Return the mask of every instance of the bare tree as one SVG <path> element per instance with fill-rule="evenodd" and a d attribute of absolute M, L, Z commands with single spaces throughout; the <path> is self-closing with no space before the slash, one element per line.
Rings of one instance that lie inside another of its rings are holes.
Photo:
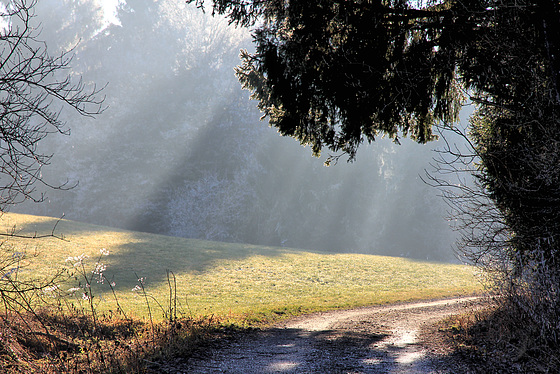
<path fill-rule="evenodd" d="M 40 183 L 55 188 L 64 188 L 65 185 L 51 186 L 45 180 L 41 172 L 42 167 L 50 162 L 51 155 L 41 152 L 38 144 L 50 134 L 69 134 L 69 130 L 60 116 L 62 108 L 71 107 L 83 116 L 92 116 L 103 111 L 103 98 L 98 99 L 99 88 L 86 86 L 80 78 L 75 82 L 69 69 L 73 50 L 66 51 L 54 57 L 49 54 L 46 43 L 40 40 L 40 27 L 33 23 L 35 0 L 11 0 L 0 3 L 0 214 L 12 205 L 27 199 L 41 201 L 43 196 L 35 192 L 34 185 Z M 0 300 L 3 307 L 2 319 L 8 321 L 12 313 L 29 327 L 29 335 L 45 334 L 51 343 L 55 340 L 47 326 L 35 311 L 37 301 L 41 301 L 45 290 L 56 290 L 55 281 L 62 273 L 43 279 L 33 279 L 29 277 L 18 277 L 18 273 L 27 255 L 16 251 L 2 239 L 0 243 Z M 31 318 L 40 323 L 45 332 L 36 332 L 27 322 Z M 11 232 L 0 234 L 4 237 L 23 236 L 15 233 L 15 229 Z M 54 238 L 55 225 L 51 234 Z"/>
<path fill-rule="evenodd" d="M 455 253 L 460 260 L 474 265 L 482 269 L 493 278 L 497 277 L 501 279 L 511 266 L 511 262 L 507 255 L 507 249 L 511 235 L 507 227 L 503 215 L 497 207 L 490 194 L 481 181 L 481 173 L 480 156 L 465 129 L 458 126 L 444 126 L 437 127 L 441 147 L 436 152 L 432 166 L 433 171 L 427 172 L 424 181 L 428 184 L 439 189 L 449 208 L 448 213 L 448 218 L 452 226 L 460 235 L 456 244 Z"/>
<path fill-rule="evenodd" d="M 526 337 L 546 350 L 556 346 L 560 340 L 560 309 L 557 302 L 560 294 L 560 275 L 555 257 L 556 251 L 555 228 L 556 220 L 547 220 L 548 215 L 557 214 L 553 204 L 558 194 L 551 193 L 547 198 L 548 204 L 540 204 L 536 213 L 528 209 L 522 217 L 529 223 L 536 214 L 542 218 L 540 231 L 531 232 L 527 230 L 522 237 L 513 227 L 507 216 L 508 211 L 500 208 L 492 191 L 488 188 L 486 175 L 481 160 L 488 155 L 488 150 L 472 143 L 473 129 L 468 133 L 457 127 L 443 127 L 439 133 L 444 145 L 440 150 L 433 165 L 435 172 L 427 173 L 427 182 L 440 189 L 445 200 L 450 208 L 449 217 L 454 227 L 460 234 L 460 239 L 457 243 L 456 253 L 459 258 L 480 268 L 492 289 L 502 296 L 501 303 L 513 315 L 523 318 Z M 516 154 L 517 162 L 527 170 L 539 170 L 539 176 L 555 181 L 557 173 L 557 137 L 552 134 L 557 129 L 552 126 L 548 133 L 535 141 L 541 153 L 529 152 Z M 528 189 L 515 180 L 504 179 L 507 188 L 514 191 L 519 195 L 539 192 Z M 503 160 L 501 148 L 490 155 L 499 160 Z M 458 137 L 462 141 L 454 142 Z"/>
<path fill-rule="evenodd" d="M 35 0 L 12 0 L 6 5 L 0 4 L 0 211 L 6 210 L 8 206 L 29 199 L 40 201 L 44 197 L 35 193 L 34 184 L 39 183 L 49 185 L 44 179 L 41 173 L 41 168 L 49 163 L 51 155 L 42 153 L 38 148 L 39 142 L 51 133 L 68 134 L 69 130 L 59 116 L 63 106 L 71 107 L 84 116 L 92 116 L 103 111 L 103 98 L 98 98 L 100 88 L 86 86 L 80 78 L 76 83 L 69 71 L 73 50 L 66 51 L 54 57 L 49 54 L 46 43 L 40 40 L 40 25 L 33 25 Z M 49 187 L 63 188 L 63 185 Z"/>

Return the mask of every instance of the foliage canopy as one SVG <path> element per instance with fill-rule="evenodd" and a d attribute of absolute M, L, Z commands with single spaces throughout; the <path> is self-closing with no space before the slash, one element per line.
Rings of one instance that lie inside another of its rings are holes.
<path fill-rule="evenodd" d="M 254 25 L 255 53 L 242 52 L 243 63 L 237 71 L 240 81 L 259 101 L 259 108 L 281 134 L 295 137 L 303 144 L 310 144 L 317 155 L 325 146 L 336 152 L 342 151 L 353 158 L 362 141 L 373 141 L 377 136 L 386 135 L 396 140 L 401 135 L 408 135 L 422 143 L 433 139 L 432 126 L 441 122 L 450 123 L 456 120 L 466 90 L 482 101 L 481 94 L 503 98 L 520 94 L 513 91 L 510 83 L 511 75 L 505 73 L 512 64 L 527 63 L 526 69 L 548 69 L 538 57 L 551 39 L 554 17 L 554 4 L 484 0 L 432 2 L 390 1 L 284 1 L 278 0 L 242 1 L 214 0 L 212 12 L 227 15 L 231 22 L 246 26 Z M 203 8 L 204 0 L 190 0 Z M 510 50 L 510 42 L 514 42 L 518 49 Z M 522 39 L 516 39 L 519 30 L 523 32 Z"/>
<path fill-rule="evenodd" d="M 306 2 L 258 1 L 245 3 L 222 1 L 215 1 L 214 10 L 219 13 L 228 13 L 232 22 L 246 25 L 258 22 L 254 34 L 256 53 L 242 52 L 243 63 L 237 70 L 238 77 L 245 88 L 252 90 L 261 110 L 281 134 L 294 137 L 304 144 L 311 145 L 314 153 L 318 154 L 323 147 L 349 154 L 352 159 L 362 141 L 372 142 L 377 136 L 386 135 L 397 141 L 400 134 L 409 136 L 422 143 L 434 138 L 431 129 L 433 124 L 439 121 L 451 122 L 456 120 L 461 101 L 456 81 L 453 51 L 454 31 L 445 27 L 456 14 L 447 6 L 434 6 L 423 9 L 413 9 L 404 0 L 383 4 L 379 2 L 354 2 L 320 1 Z"/>

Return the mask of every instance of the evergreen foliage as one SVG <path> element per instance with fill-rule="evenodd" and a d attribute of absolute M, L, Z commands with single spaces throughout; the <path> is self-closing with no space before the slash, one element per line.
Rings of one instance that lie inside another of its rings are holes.
<path fill-rule="evenodd" d="M 294 137 L 302 143 L 311 145 L 314 153 L 318 155 L 323 147 L 354 156 L 359 145 L 365 141 L 371 142 L 381 135 L 386 135 L 397 141 L 401 133 L 422 143 L 434 139 L 431 129 L 434 121 L 456 121 L 461 102 L 455 83 L 454 65 L 447 46 L 451 40 L 444 26 L 455 13 L 444 7 L 434 7 L 422 10 L 410 8 L 406 2 L 400 1 L 389 4 L 378 2 L 339 2 L 335 1 L 291 2 L 276 1 L 256 2 L 242 9 L 238 2 L 219 1 L 214 3 L 217 12 L 229 12 L 232 21 L 242 24 L 249 24 L 260 18 L 254 18 L 255 12 L 261 15 L 259 26 L 254 30 L 255 53 L 244 52 L 242 56 L 243 64 L 236 70 L 243 87 L 253 90 L 253 97 L 259 100 L 259 107 L 281 134 Z"/>

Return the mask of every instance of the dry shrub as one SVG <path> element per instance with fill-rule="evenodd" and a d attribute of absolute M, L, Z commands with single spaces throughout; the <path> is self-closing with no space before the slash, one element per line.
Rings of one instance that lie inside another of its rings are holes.
<path fill-rule="evenodd" d="M 468 373 L 560 373 L 560 346 L 550 340 L 543 339 L 538 326 L 532 322 L 521 309 L 508 298 L 498 298 L 491 307 L 448 318 L 439 324 L 439 333 L 443 335 L 447 343 L 453 347 L 453 354 L 469 363 Z"/>
<path fill-rule="evenodd" d="M 185 318 L 177 309 L 177 288 L 174 274 L 168 270 L 169 297 L 168 305 L 164 306 L 148 294 L 142 283 L 140 289 L 148 304 L 152 301 L 163 311 L 166 321 L 158 323 L 153 322 L 151 312 L 149 321 L 129 318 L 121 307 L 114 291 L 114 283 L 107 280 L 103 273 L 106 267 L 101 260 L 110 253 L 102 248 L 96 263 L 88 263 L 85 255 L 68 258 L 70 270 L 60 271 L 48 279 L 23 279 L 19 275 L 23 263 L 28 264 L 31 257 L 13 251 L 11 246 L 0 241 L 0 373 L 157 373 L 178 371 L 190 357 L 207 343 L 227 332 L 225 324 L 211 318 L 201 319 Z M 94 305 L 93 283 L 107 284 L 115 299 L 115 310 L 101 315 Z M 68 279 L 74 279 L 79 283 L 72 293 L 64 292 L 59 285 Z M 70 297 L 73 292 L 77 292 L 85 302 L 76 306 Z"/>
<path fill-rule="evenodd" d="M 151 324 L 136 320 L 119 318 L 118 316 L 101 316 L 95 323 L 89 315 L 64 315 L 59 311 L 46 309 L 33 315 L 15 314 L 5 315 L 0 322 L 0 372 L 5 373 L 156 373 L 172 371 L 184 365 L 189 358 L 213 339 L 227 332 L 221 324 L 211 319 L 192 320 L 186 319 L 155 324 L 153 330 Z M 49 329 L 45 332 L 44 325 Z"/>

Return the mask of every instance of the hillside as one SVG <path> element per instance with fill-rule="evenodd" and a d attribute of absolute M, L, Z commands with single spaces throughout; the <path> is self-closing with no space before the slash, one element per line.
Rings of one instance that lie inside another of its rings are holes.
<path fill-rule="evenodd" d="M 177 303 L 177 310 L 187 315 L 218 315 L 251 321 L 307 312 L 468 294 L 482 290 L 475 271 L 470 266 L 419 261 L 401 258 L 359 254 L 335 253 L 206 241 L 172 237 L 121 230 L 46 217 L 10 213 L 3 215 L 0 225 L 1 232 L 10 232 L 15 226 L 15 233 L 22 235 L 42 235 L 51 233 L 54 227 L 56 236 L 64 236 L 63 240 L 53 237 L 37 239 L 9 238 L 2 248 L 7 254 L 25 252 L 27 256 L 18 274 L 23 277 L 43 277 L 65 268 L 72 273 L 74 260 L 66 262 L 66 259 L 84 254 L 88 256 L 84 263 L 85 274 L 89 277 L 97 262 L 107 265 L 103 273 L 107 280 L 114 283 L 114 289 L 123 309 L 137 316 L 147 316 L 146 298 L 139 291 L 132 291 L 143 277 L 145 291 L 166 308 L 170 300 Z M 113 298 L 109 285 L 92 282 L 97 299 L 96 304 L 100 310 L 115 309 Z M 65 291 L 78 285 L 76 279 L 59 280 L 60 290 Z M 150 297 L 152 311 L 157 309 L 154 299 Z M 109 252 L 108 256 L 100 255 L 102 248 Z M 161 318 L 162 314 L 154 312 L 154 317 Z M 171 277 L 168 283 L 168 270 L 172 272 Z M 74 297 L 79 302 L 79 291 Z"/>

